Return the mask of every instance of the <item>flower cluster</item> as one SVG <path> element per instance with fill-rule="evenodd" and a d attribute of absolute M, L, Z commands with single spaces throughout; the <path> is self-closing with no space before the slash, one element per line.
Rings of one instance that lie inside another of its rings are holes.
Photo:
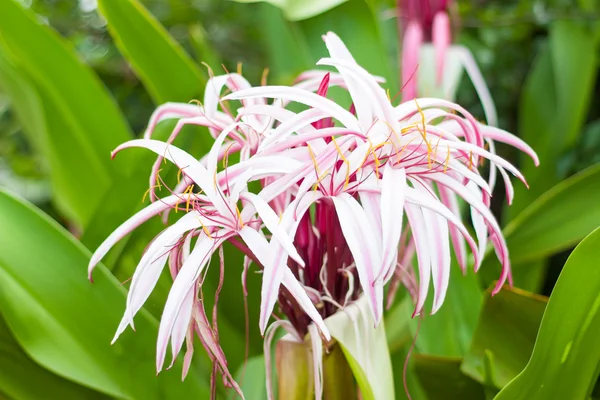
<path fill-rule="evenodd" d="M 489 208 L 494 183 L 479 171 L 485 160 L 504 180 L 509 201 L 513 191 L 507 171 L 525 182 L 518 169 L 491 151 L 486 143 L 496 141 L 510 144 L 537 159 L 531 148 L 511 134 L 479 123 L 465 110 L 452 102 L 430 98 L 413 99 L 394 107 L 378 79 L 358 65 L 337 35 L 329 33 L 323 37 L 330 55 L 317 63 L 338 71 L 310 71 L 301 75 L 294 86 L 251 86 L 241 75 L 233 73 L 211 78 L 206 88 L 203 104 L 165 104 L 154 112 L 144 138 L 121 144 L 113 154 L 132 147 L 145 148 L 159 155 L 150 177 L 152 203 L 125 222 L 96 251 L 89 265 L 89 273 L 114 244 L 146 220 L 179 207 L 181 217 L 158 235 L 149 245 L 132 278 L 125 313 L 114 339 L 126 329 L 151 293 L 166 264 L 174 280 L 161 318 L 157 347 L 157 369 L 162 370 L 169 342 L 174 358 L 188 339 L 184 368 L 188 367 L 193 338 L 196 333 L 230 385 L 237 389 L 198 296 L 208 261 L 229 240 L 262 270 L 260 328 L 263 334 L 273 313 L 284 315 L 299 338 L 316 331 L 326 340 L 331 337 L 323 320 L 361 296 L 366 296 L 376 324 L 383 317 L 385 285 L 403 283 L 415 299 L 415 314 L 422 313 L 432 280 L 433 284 L 433 310 L 437 311 L 443 303 L 449 281 L 452 248 L 463 271 L 467 266 L 467 246 L 471 251 L 477 271 L 489 241 L 504 267 L 495 291 L 511 276 L 508 252 L 500 228 Z M 184 125 L 205 125 L 215 141 L 209 152 L 200 159 L 171 144 Z M 164 158 L 179 167 L 181 180 L 166 197 L 159 198 L 154 188 L 163 183 L 158 170 Z M 179 120 L 167 142 L 151 139 L 158 122 L 174 118 Z M 326 97 L 331 86 L 343 88 L 352 100 L 348 109 Z M 465 225 L 460 208 L 463 201 L 470 209 L 474 237 Z"/>

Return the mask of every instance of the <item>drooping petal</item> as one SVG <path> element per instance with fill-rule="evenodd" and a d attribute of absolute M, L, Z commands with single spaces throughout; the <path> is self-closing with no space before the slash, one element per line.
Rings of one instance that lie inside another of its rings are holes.
<path fill-rule="evenodd" d="M 305 266 L 304 261 L 298 253 L 291 239 L 287 234 L 280 226 L 280 219 L 268 204 L 268 203 L 259 196 L 249 192 L 247 192 L 242 194 L 242 198 L 246 199 L 254 206 L 262 221 L 272 234 L 275 239 L 279 242 L 289 255 L 293 259 L 302 266 Z"/>
<path fill-rule="evenodd" d="M 434 290 L 434 296 L 431 314 L 437 313 L 445 298 L 449 282 L 451 261 L 450 254 L 450 246 L 448 233 L 448 224 L 446 220 L 438 214 L 426 209 L 422 209 L 425 220 L 427 224 L 434 248 L 431 250 L 432 254 L 432 259 L 435 258 L 435 264 L 432 260 L 432 278 Z"/>
<path fill-rule="evenodd" d="M 137 147 L 146 148 L 167 159 L 176 165 L 202 189 L 221 213 L 225 215 L 230 211 L 228 206 L 224 202 L 223 198 L 217 194 L 214 182 L 215 175 L 210 175 L 206 168 L 199 163 L 193 156 L 175 146 L 154 140 L 135 139 L 124 143 L 116 148 L 113 152 L 113 157 L 122 150 L 128 148 Z"/>
<path fill-rule="evenodd" d="M 194 212 L 187 214 L 159 235 L 150 245 L 142 257 L 133 275 L 127 297 L 126 305 L 127 305 L 123 320 L 133 326 L 133 318 L 141 308 L 148 298 L 156 285 L 170 253 L 171 248 L 179 242 L 183 234 L 188 231 L 197 228 L 201 226 L 201 218 Z M 123 331 L 118 330 L 112 342 L 114 342 Z"/>
<path fill-rule="evenodd" d="M 165 360 L 166 349 L 179 315 L 191 290 L 193 291 L 202 271 L 207 264 L 212 254 L 228 237 L 226 232 L 222 232 L 215 236 L 220 239 L 213 239 L 202 234 L 198 239 L 193 250 L 179 272 L 170 290 L 160 322 L 157 344 L 157 356 L 156 363 L 157 373 L 161 370 Z"/>
<path fill-rule="evenodd" d="M 415 243 L 418 263 L 419 277 L 419 287 L 416 307 L 413 316 L 420 314 L 423 308 L 428 292 L 431 273 L 430 245 L 428 239 L 428 233 L 426 224 L 424 220 L 422 211 L 420 207 L 410 204 L 406 204 L 405 207 L 407 218 L 411 226 L 413 237 Z"/>
<path fill-rule="evenodd" d="M 457 262 L 463 273 L 466 273 L 467 259 L 465 240 L 461 235 L 456 225 L 450 224 L 449 228 L 451 239 Z M 440 198 L 444 205 L 453 213 L 460 218 L 460 209 L 455 194 L 443 185 L 438 185 L 438 191 L 440 194 Z"/>
<path fill-rule="evenodd" d="M 383 254 L 382 266 L 382 274 L 379 275 L 378 279 L 384 276 L 388 272 L 390 268 L 395 268 L 396 262 L 397 250 L 402 231 L 402 225 L 405 195 L 406 179 L 406 171 L 402 168 L 395 169 L 391 165 L 391 163 L 387 163 L 383 172 L 381 195 L 382 246 Z"/>
<path fill-rule="evenodd" d="M 381 320 L 383 308 L 383 284 L 375 282 L 375 277 L 378 276 L 382 268 L 381 255 L 381 246 L 376 240 L 377 236 L 361 205 L 353 197 L 345 192 L 332 198 L 338 217 L 343 234 L 354 259 L 364 293 L 366 293 L 373 315 L 376 325 Z"/>
<path fill-rule="evenodd" d="M 171 208 L 180 203 L 184 203 L 194 195 L 187 194 L 185 195 L 172 195 L 164 198 L 159 202 L 152 203 L 131 217 L 111 233 L 97 249 L 91 257 L 88 267 L 88 276 L 91 281 L 93 269 L 115 244 L 124 237 L 130 233 L 136 228 L 151 218 L 159 214 L 163 211 Z"/>

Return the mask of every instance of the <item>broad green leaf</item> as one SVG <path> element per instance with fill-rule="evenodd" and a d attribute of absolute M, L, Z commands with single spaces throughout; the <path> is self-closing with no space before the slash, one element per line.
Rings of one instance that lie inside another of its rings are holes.
<path fill-rule="evenodd" d="M 107 396 L 71 382 L 44 369 L 33 361 L 19 346 L 2 317 L 0 315 L 0 372 L 0 392 L 14 399 L 25 400 L 36 400 L 44 398 L 67 399 L 84 399 L 97 400 L 110 399 Z"/>
<path fill-rule="evenodd" d="M 539 259 L 572 246 L 588 234 L 600 224 L 600 165 L 597 164 L 561 182 L 544 194 L 520 214 L 508 225 L 504 231 L 512 261 L 521 262 Z"/>
<path fill-rule="evenodd" d="M 243 3 L 250 3 L 262 1 L 270 3 L 283 11 L 287 19 L 292 20 L 292 21 L 305 19 L 313 17 L 333 8 L 348 0 L 306 0 L 302 1 L 292 0 L 234 0 Z"/>
<path fill-rule="evenodd" d="M 101 13 L 107 21 L 109 30 L 122 54 L 129 61 L 154 100 L 157 104 L 173 101 L 187 102 L 194 98 L 198 98 L 203 92 L 206 81 L 205 77 L 181 47 L 138 0 L 99 0 L 98 5 Z"/>
<path fill-rule="evenodd" d="M 34 86 L 33 82 L 26 77 L 23 69 L 18 67 L 0 54 L 0 67 L 4 86 L 11 97 L 16 111 L 34 148 L 46 156 L 49 165 L 56 205 L 67 218 L 80 222 L 89 218 L 98 204 L 97 196 L 102 196 L 104 191 L 110 184 L 110 177 L 91 147 L 80 141 L 74 141 L 73 131 L 67 121 L 61 117 L 61 111 L 58 106 L 43 88 Z M 79 154 L 81 158 L 72 155 Z M 78 182 L 77 186 L 72 182 Z"/>
<path fill-rule="evenodd" d="M 465 356 L 461 369 L 467 375 L 480 382 L 500 388 L 505 385 L 524 368 L 533 348 L 535 338 L 546 304 L 546 299 L 541 296 L 515 289 L 505 288 L 495 296 L 488 292 L 478 325 L 475 332 L 470 350 Z"/>
<path fill-rule="evenodd" d="M 451 270 L 450 282 L 444 303 L 436 314 L 430 315 L 426 311 L 422 317 L 415 317 L 410 324 L 412 336 L 417 335 L 416 349 L 419 353 L 447 357 L 459 357 L 464 355 L 469 348 L 482 306 L 483 294 L 476 276 L 472 271 L 468 271 L 467 275 L 463 276 L 459 267 L 453 263 Z M 426 305 L 426 310 L 431 309 L 431 297 Z M 444 332 L 443 336 L 439 332 Z"/>
<path fill-rule="evenodd" d="M 548 46 L 544 47 L 526 81 L 520 105 L 519 135 L 535 149 L 539 156 L 541 165 L 536 168 L 524 155 L 521 168 L 530 186 L 529 190 L 522 185 L 515 186 L 515 200 L 512 206 L 507 209 L 507 215 L 511 218 L 517 215 L 530 203 L 560 180 L 557 168 L 558 160 L 568 147 L 575 143 L 585 119 L 597 73 L 597 49 L 600 42 L 583 25 L 576 21 L 554 21 L 550 27 Z"/>
<path fill-rule="evenodd" d="M 541 323 L 531 358 L 524 370 L 499 393 L 496 399 L 526 400 L 583 399 L 589 396 L 598 377 L 600 354 L 600 342 L 597 337 L 600 330 L 600 270 L 597 265 L 600 254 L 600 229 L 596 229 L 580 243 L 569 257 L 553 290 Z"/>
<path fill-rule="evenodd" d="M 25 123 L 26 129 L 36 128 L 36 132 L 29 132 L 29 136 L 40 135 L 44 139 L 34 140 L 49 161 L 58 202 L 61 209 L 81 227 L 87 224 L 112 181 L 128 172 L 127 156 L 112 164 L 107 156 L 117 145 L 132 137 L 124 119 L 108 92 L 91 70 L 82 63 L 67 43 L 49 28 L 37 22 L 35 16 L 30 10 L 26 10 L 13 0 L 0 2 L 0 52 L 4 53 L 1 61 L 4 69 L 10 69 L 13 81 L 17 77 L 21 84 L 35 90 L 40 106 L 31 110 L 24 108 L 21 100 L 16 103 L 21 120 L 36 119 L 31 123 Z"/>
<path fill-rule="evenodd" d="M 428 398 L 433 400 L 438 399 L 463 399 L 474 400 L 485 399 L 485 391 L 483 386 L 474 380 L 463 374 L 460 369 L 462 359 L 458 358 L 444 358 L 417 354 L 414 357 L 414 369 Z"/>
<path fill-rule="evenodd" d="M 249 358 L 246 364 L 239 367 L 235 375 L 236 380 L 240 386 L 246 399 L 261 400 L 267 400 L 266 385 L 266 379 L 265 360 L 263 355 Z M 230 398 L 233 399 L 239 399 L 240 397 L 232 391 Z"/>
<path fill-rule="evenodd" d="M 269 70 L 269 81 L 273 81 L 280 84 L 289 84 L 302 72 L 307 69 L 313 68 L 316 60 L 311 57 L 310 50 L 303 33 L 299 26 L 295 23 L 286 20 L 282 14 L 281 10 L 267 3 L 255 5 L 258 9 L 257 14 L 265 22 L 259 26 L 263 46 L 266 50 Z"/>
<path fill-rule="evenodd" d="M 507 225 L 504 231 L 515 273 L 515 282 L 518 287 L 527 282 L 539 280 L 534 274 L 522 270 L 532 268 L 541 271 L 537 265 L 543 258 L 555 253 L 572 247 L 600 224 L 600 164 L 597 164 L 561 182 L 542 195 Z M 492 254 L 488 254 L 483 263 L 480 274 L 483 282 L 488 285 L 495 278 L 500 268 L 498 261 Z"/>
<path fill-rule="evenodd" d="M 375 399 L 380 400 L 395 399 L 394 390 L 394 378 L 383 320 L 375 329 L 372 314 L 365 296 L 344 309 L 344 312 L 339 312 L 326 319 L 326 325 L 330 331 L 331 335 L 340 345 L 357 382 L 364 400 L 370 400 Z"/>
<path fill-rule="evenodd" d="M 33 148 L 37 151 L 43 151 L 47 146 L 44 135 L 36 133 L 45 131 L 43 111 L 39 96 L 36 90 L 10 62 L 0 50 L 0 87 L 3 91 L 10 99 L 12 107 L 30 141 Z"/>
<path fill-rule="evenodd" d="M 412 339 L 405 347 L 392 354 L 392 363 L 394 374 L 394 380 L 396 400 L 428 400 L 428 397 L 422 386 L 419 378 L 417 377 L 415 369 L 415 354 L 414 350 L 409 354 L 408 352 L 412 343 Z"/>
<path fill-rule="evenodd" d="M 86 268 L 90 253 L 54 221 L 29 205 L 4 192 L 0 192 L 0 213 L 3 225 L 0 237 L 0 309 L 16 339 L 37 364 L 72 381 L 115 397 L 153 399 L 174 398 L 207 398 L 209 394 L 207 372 L 194 366 L 185 382 L 181 382 L 181 363 L 176 364 L 172 371 L 165 371 L 156 378 L 155 357 L 157 321 L 142 309 L 136 320 L 136 332 L 128 330 L 113 346 L 109 344 L 123 312 L 125 301 L 125 289 L 101 264 L 96 270 L 94 285 L 86 280 Z"/>
<path fill-rule="evenodd" d="M 384 314 L 384 318 L 386 323 L 386 337 L 390 351 L 393 354 L 399 350 L 412 340 L 413 334 L 410 327 L 412 314 L 414 310 L 414 306 L 410 297 L 406 295 L 402 300 L 397 302 L 391 309 Z"/>

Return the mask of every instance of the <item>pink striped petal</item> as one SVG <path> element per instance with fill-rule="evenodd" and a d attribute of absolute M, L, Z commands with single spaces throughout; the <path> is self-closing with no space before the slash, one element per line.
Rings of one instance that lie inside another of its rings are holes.
<path fill-rule="evenodd" d="M 465 240 L 464 239 L 455 225 L 450 224 L 449 229 L 452 243 L 458 264 L 463 273 L 466 273 L 467 259 Z M 456 196 L 451 190 L 442 185 L 437 185 L 442 203 L 453 213 L 460 219 L 460 208 L 459 208 Z"/>
<path fill-rule="evenodd" d="M 427 209 L 422 209 L 423 215 L 427 225 L 431 240 L 432 245 L 431 254 L 432 278 L 434 290 L 434 299 L 431 314 L 435 314 L 441 306 L 445 298 L 449 282 L 451 261 L 450 256 L 450 245 L 448 233 L 448 223 L 444 218 L 433 212 Z"/>
<path fill-rule="evenodd" d="M 193 291 L 201 273 L 209 261 L 212 254 L 227 238 L 226 232 L 220 232 L 215 236 L 220 238 L 215 240 L 203 235 L 199 237 L 192 252 L 180 270 L 172 286 L 168 296 L 160 323 L 157 344 L 157 353 L 156 364 L 157 372 L 161 371 L 164 361 L 167 347 L 178 317 L 184 306 L 186 300 L 189 296 L 190 291 Z"/>
<path fill-rule="evenodd" d="M 406 177 L 406 171 L 402 168 L 394 169 L 388 161 L 385 167 L 383 173 L 381 195 L 381 212 L 382 230 L 383 266 L 382 273 L 386 275 L 390 268 L 395 268 L 396 262 L 397 250 L 402 231 L 403 215 L 405 197 Z"/>
<path fill-rule="evenodd" d="M 339 121 L 348 128 L 354 130 L 360 130 L 360 126 L 354 116 L 342 107 L 330 100 L 311 92 L 297 88 L 281 86 L 264 86 L 240 91 L 227 95 L 223 100 L 238 100 L 252 98 L 278 98 L 298 102 L 314 108 L 320 109 Z"/>
<path fill-rule="evenodd" d="M 160 203 L 159 201 L 151 204 L 135 214 L 111 233 L 97 249 L 91 257 L 88 267 L 88 276 L 91 281 L 93 269 L 115 244 L 124 237 L 130 233 L 136 228 L 151 218 L 159 214 L 163 211 L 172 208 L 177 204 L 186 202 L 192 195 L 172 195 L 161 199 Z"/>
<path fill-rule="evenodd" d="M 417 255 L 419 274 L 419 286 L 417 302 L 413 316 L 420 314 L 423 308 L 427 296 L 431 273 L 430 244 L 428 240 L 428 232 L 421 208 L 412 204 L 408 203 L 405 206 L 405 211 L 412 230 Z"/>
<path fill-rule="evenodd" d="M 293 260 L 302 266 L 305 266 L 304 262 L 296 249 L 291 238 L 280 226 L 280 219 L 268 204 L 268 203 L 259 196 L 249 192 L 241 194 L 241 197 L 250 202 L 254 206 L 262 221 L 272 234 L 273 236 L 280 244 Z"/>
<path fill-rule="evenodd" d="M 376 241 L 377 236 L 364 210 L 358 202 L 353 197 L 346 193 L 342 193 L 337 196 L 330 198 L 333 200 L 343 234 L 354 259 L 363 290 L 367 296 L 373 315 L 376 325 L 380 322 L 382 316 L 383 306 L 383 287 L 382 283 L 377 284 L 374 279 L 380 272 L 382 268 L 381 257 L 381 245 Z"/>

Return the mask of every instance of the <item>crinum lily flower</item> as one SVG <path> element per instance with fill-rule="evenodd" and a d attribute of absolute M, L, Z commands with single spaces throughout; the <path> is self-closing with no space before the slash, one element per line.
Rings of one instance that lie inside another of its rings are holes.
<path fill-rule="evenodd" d="M 484 129 L 466 110 L 448 101 L 429 98 L 412 100 L 393 107 L 378 79 L 359 66 L 338 36 L 330 32 L 323 37 L 330 55 L 317 64 L 335 68 L 338 72 L 312 71 L 302 74 L 295 86 L 251 86 L 237 73 L 212 78 L 207 85 L 204 105 L 170 104 L 160 107 L 153 115 L 144 139 L 127 142 L 114 151 L 143 146 L 178 166 L 182 179 L 166 198 L 153 197 L 154 202 L 125 222 L 98 248 L 90 263 L 90 271 L 116 242 L 149 218 L 179 207 L 184 214 L 155 238 L 142 258 L 132 280 L 124 316 L 114 339 L 129 325 L 150 294 L 167 262 L 174 280 L 160 324 L 157 346 L 157 369 L 161 371 L 169 341 L 174 359 L 188 339 L 184 368 L 188 367 L 193 337 L 196 333 L 224 376 L 225 383 L 239 390 L 228 371 L 225 359 L 198 296 L 208 261 L 229 240 L 263 271 L 259 327 L 269 340 L 272 330 L 266 331 L 273 313 L 278 317 L 271 327 L 282 326 L 300 341 L 309 333 L 313 346 L 316 395 L 320 394 L 320 340 L 330 341 L 330 335 L 323 321 L 364 296 L 377 325 L 383 316 L 384 286 L 398 274 L 415 299 L 415 314 L 422 313 L 432 280 L 434 293 L 432 313 L 441 308 L 449 282 L 450 254 L 452 247 L 462 268 L 467 268 L 466 247 L 472 249 L 475 271 L 479 267 L 489 240 L 504 267 L 495 293 L 510 276 L 508 252 L 499 225 L 489 209 L 490 185 L 478 171 L 484 160 L 502 171 L 508 190 L 512 189 L 506 170 L 524 181 L 518 169 L 483 146 L 486 139 L 506 142 L 530 154 L 537 161 L 534 151 L 513 135 L 499 129 Z M 186 123 L 207 126 L 215 141 L 210 151 L 199 159 L 169 143 Z M 167 143 L 150 139 L 157 122 L 174 117 L 180 120 Z M 353 102 L 349 111 L 327 97 L 327 88 L 335 85 L 347 90 Z M 471 207 L 476 239 L 464 225 L 458 201 L 462 200 Z M 161 178 L 156 164 L 151 173 L 151 191 Z M 287 109 L 289 102 L 300 104 L 300 112 Z M 239 162 L 229 163 L 229 155 L 239 152 Z M 231 107 L 240 100 L 242 107 L 233 112 Z M 412 267 L 412 252 L 416 252 L 416 269 Z"/>
<path fill-rule="evenodd" d="M 447 99 L 452 99 L 456 90 L 463 68 L 472 82 L 481 102 L 488 124 L 493 126 L 497 126 L 497 117 L 495 107 L 484 79 L 470 50 L 463 46 L 452 43 L 452 32 L 449 11 L 453 2 L 449 0 L 398 0 L 397 5 L 399 12 L 399 30 L 401 34 L 402 50 L 401 63 L 402 67 L 403 101 L 407 101 L 419 96 L 435 96 Z"/>

